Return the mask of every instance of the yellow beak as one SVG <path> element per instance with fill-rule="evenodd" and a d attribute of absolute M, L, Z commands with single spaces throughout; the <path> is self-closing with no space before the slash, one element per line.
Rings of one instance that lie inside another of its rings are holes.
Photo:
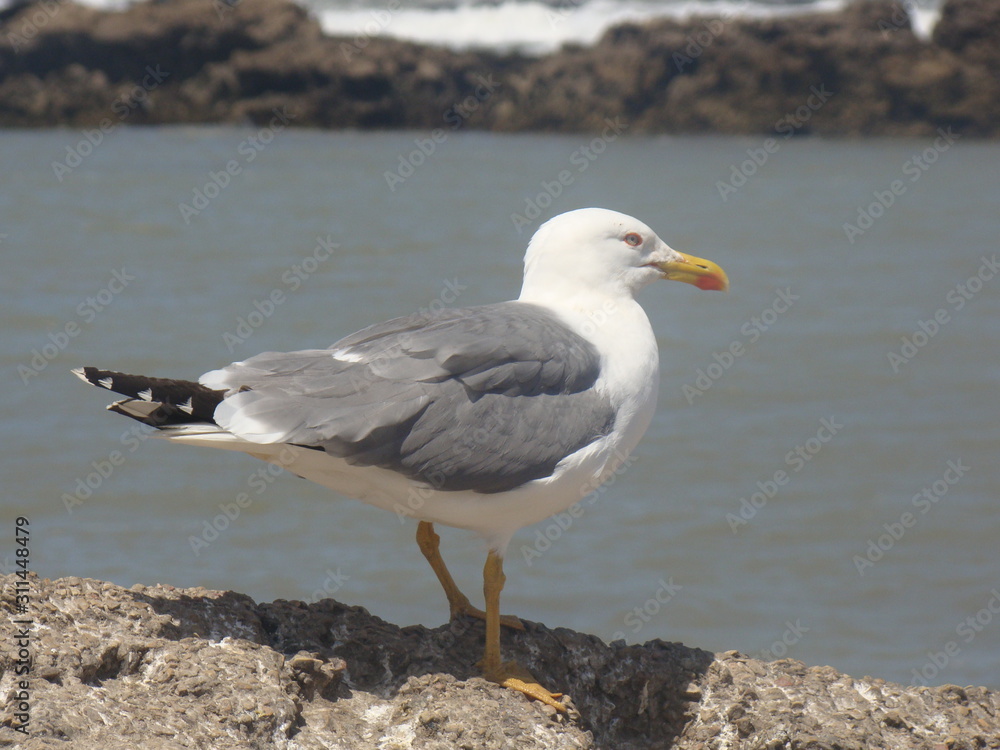
<path fill-rule="evenodd" d="M 654 264 L 663 274 L 663 279 L 680 281 L 691 284 L 703 290 L 712 290 L 725 291 L 729 289 L 729 280 L 723 269 L 714 262 L 679 252 L 683 260 L 658 263 Z"/>

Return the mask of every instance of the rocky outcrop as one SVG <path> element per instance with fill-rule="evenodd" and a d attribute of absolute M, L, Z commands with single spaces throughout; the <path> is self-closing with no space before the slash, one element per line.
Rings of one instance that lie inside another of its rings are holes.
<path fill-rule="evenodd" d="M 946 750 L 1000 747 L 1000 695 L 979 687 L 907 688 L 869 677 L 859 679 L 787 659 L 768 664 L 733 652 L 714 655 L 676 643 L 606 644 L 594 636 L 528 622 L 526 633 L 504 633 L 504 652 L 528 666 L 545 683 L 571 695 L 569 717 L 477 677 L 473 665 L 480 654 L 484 629 L 479 621 L 462 621 L 432 629 L 416 626 L 400 628 L 338 601 L 256 603 L 243 594 L 157 585 L 125 587 L 75 577 L 50 581 L 29 574 L 26 583 L 11 575 L 0 578 L 4 646 L 0 654 L 0 692 L 5 698 L 0 721 L 0 746 L 37 750 L 62 747 L 77 750 L 227 748 L 562 748 L 807 749 L 932 748 Z M 16 589 L 23 595 L 24 611 L 17 611 Z"/>
<path fill-rule="evenodd" d="M 602 132 L 613 122 L 633 132 L 695 132 L 850 135 L 930 135 L 943 128 L 962 136 L 1000 136 L 1000 6 L 993 0 L 947 0 L 932 41 L 917 39 L 900 0 L 859 0 L 842 12 L 767 20 L 722 17 L 616 27 L 592 47 L 572 47 L 538 58 L 481 52 L 457 52 L 377 37 L 331 38 L 305 10 L 285 0 L 160 0 L 138 3 L 121 12 L 99 11 L 64 0 L 23 2 L 0 14 L 0 126 L 114 127 L 121 123 L 267 123 L 278 117 L 293 124 L 337 128 L 476 128 L 503 131 Z"/>
<path fill-rule="evenodd" d="M 49 0 L 25 6 L 4 20 L 0 38 L 0 125 L 18 126 L 67 124 L 92 127 L 107 118 L 113 124 L 270 121 L 276 109 L 285 112 L 294 124 L 344 128 L 383 128 L 440 124 L 442 112 L 474 91 L 479 77 L 495 72 L 490 55 L 461 54 L 378 38 L 336 39 L 324 36 L 317 21 L 302 8 L 286 0 L 213 0 L 173 0 L 139 3 L 122 12 L 104 12 L 66 2 Z"/>

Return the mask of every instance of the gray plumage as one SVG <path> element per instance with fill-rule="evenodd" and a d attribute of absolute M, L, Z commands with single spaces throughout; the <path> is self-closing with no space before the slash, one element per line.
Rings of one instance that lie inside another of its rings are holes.
<path fill-rule="evenodd" d="M 369 327 L 339 341 L 328 349 L 280 353 L 264 353 L 206 375 L 202 382 L 213 388 L 226 388 L 229 392 L 214 414 L 217 423 L 243 437 L 262 443 L 282 442 L 319 448 L 355 464 L 392 469 L 441 490 L 473 490 L 486 493 L 504 492 L 531 480 L 549 476 L 562 459 L 612 431 L 615 414 L 610 402 L 592 389 L 600 374 L 600 357 L 594 346 L 541 306 L 519 302 L 504 303 L 401 317 Z"/>

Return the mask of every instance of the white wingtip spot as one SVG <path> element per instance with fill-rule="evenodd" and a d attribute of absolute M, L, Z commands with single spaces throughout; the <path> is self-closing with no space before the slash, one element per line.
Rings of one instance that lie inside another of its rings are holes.
<path fill-rule="evenodd" d="M 118 413 L 125 413 L 131 416 L 141 419 L 145 419 L 157 411 L 160 405 L 157 403 L 147 403 L 128 398 L 117 401 L 105 408 Z"/>
<path fill-rule="evenodd" d="M 97 383 L 102 387 L 111 390 L 113 385 L 113 380 L 110 376 L 105 378 L 101 379 Z"/>
<path fill-rule="evenodd" d="M 139 398 L 145 401 L 152 401 L 152 392 L 150 388 L 147 388 L 137 394 Z"/>
<path fill-rule="evenodd" d="M 182 411 L 189 414 L 193 414 L 193 410 L 192 397 L 189 397 L 185 403 L 178 405 L 178 408 Z"/>
<path fill-rule="evenodd" d="M 75 368 L 71 370 L 72 374 L 73 374 L 85 382 L 90 383 L 85 374 L 84 368 Z"/>
<path fill-rule="evenodd" d="M 346 362 L 356 363 L 365 361 L 365 357 L 353 352 L 346 348 L 341 348 L 332 351 L 331 356 L 335 359 Z"/>

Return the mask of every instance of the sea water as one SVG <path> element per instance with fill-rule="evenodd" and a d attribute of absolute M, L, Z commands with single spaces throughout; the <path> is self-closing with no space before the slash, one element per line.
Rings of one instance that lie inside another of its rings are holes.
<path fill-rule="evenodd" d="M 997 263 L 1000 144 L 941 137 L 911 140 L 781 140 L 769 151 L 762 138 L 496 135 L 460 131 L 434 142 L 427 133 L 281 131 L 263 145 L 258 129 L 179 127 L 115 130 L 95 146 L 77 129 L 0 133 L 0 251 L 3 307 L 3 518 L 9 541 L 0 547 L 4 570 L 12 570 L 14 518 L 31 519 L 33 569 L 43 576 L 88 576 L 118 582 L 236 589 L 260 599 L 336 597 L 397 623 L 439 625 L 447 618 L 444 596 L 413 541 L 415 522 L 344 498 L 243 455 L 164 444 L 133 422 L 103 411 L 112 394 L 84 385 L 68 372 L 83 365 L 186 378 L 262 351 L 323 347 L 369 323 L 421 309 L 499 301 L 517 296 L 524 245 L 542 219 L 591 204 L 625 211 L 647 221 L 672 247 L 720 262 L 733 282 L 728 294 L 706 293 L 682 284 L 656 283 L 640 296 L 659 338 L 662 373 L 658 411 L 635 456 L 608 486 L 573 511 L 518 533 L 508 551 L 503 611 L 632 643 L 658 638 L 771 658 L 782 656 L 904 682 L 1000 685 L 1000 486 L 998 413 L 1000 288 Z M 469 533 L 441 528 L 444 554 L 461 586 L 477 601 L 484 550 Z"/>

